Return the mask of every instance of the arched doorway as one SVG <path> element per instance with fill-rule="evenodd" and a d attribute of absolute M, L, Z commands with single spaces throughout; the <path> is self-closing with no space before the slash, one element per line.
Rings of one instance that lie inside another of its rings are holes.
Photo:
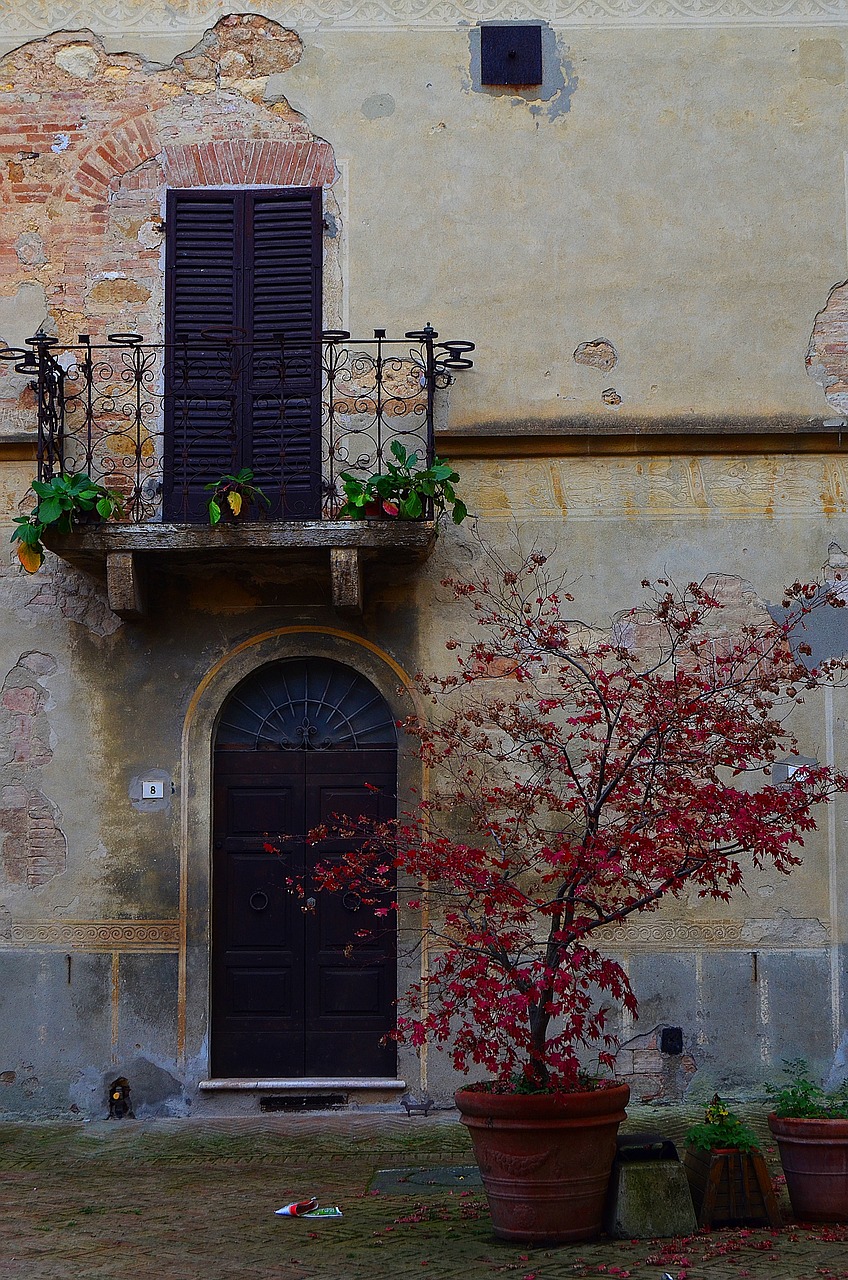
<path fill-rule="evenodd" d="M 211 1062 L 214 1077 L 391 1077 L 397 1071 L 395 1046 L 379 1042 L 394 1025 L 396 958 L 394 920 L 377 917 L 354 896 L 319 895 L 312 910 L 305 910 L 287 888 L 286 879 L 343 850 L 343 844 L 329 840 L 310 848 L 305 833 L 339 814 L 390 818 L 396 811 L 397 739 L 393 715 L 379 691 L 361 673 L 323 656 L 282 661 L 260 668 L 234 689 L 223 706 L 215 738 L 212 891 Z M 279 855 L 263 848 L 269 837 L 285 836 Z M 369 930 L 371 937 L 349 948 L 359 930 Z"/>

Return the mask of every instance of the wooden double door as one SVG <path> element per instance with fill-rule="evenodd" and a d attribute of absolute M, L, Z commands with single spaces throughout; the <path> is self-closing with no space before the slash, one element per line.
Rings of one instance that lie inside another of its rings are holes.
<path fill-rule="evenodd" d="M 354 894 L 308 893 L 306 902 L 292 893 L 290 881 L 321 861 L 329 861 L 351 844 L 329 839 L 316 846 L 306 845 L 306 833 L 340 815 L 393 818 L 396 807 L 396 752 L 392 750 L 217 750 L 215 754 L 212 911 L 211 1067 L 215 1077 L 393 1077 L 396 1072 L 396 1046 L 380 1042 L 395 1026 L 396 932 L 394 913 L 380 918 Z M 280 853 L 265 850 L 265 843 L 279 845 Z"/>

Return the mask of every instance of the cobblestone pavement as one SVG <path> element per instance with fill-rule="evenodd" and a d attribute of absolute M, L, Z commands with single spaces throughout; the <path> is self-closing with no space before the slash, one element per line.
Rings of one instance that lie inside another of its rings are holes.
<path fill-rule="evenodd" d="M 526 1280 L 620 1277 L 660 1280 L 666 1271 L 675 1280 L 819 1280 L 848 1280 L 848 1227 L 816 1228 L 791 1223 L 784 1189 L 780 1193 L 787 1221 L 783 1230 L 715 1231 L 680 1240 L 602 1241 L 560 1248 L 519 1248 L 494 1242 L 484 1200 L 477 1190 L 425 1188 L 421 1194 L 388 1195 L 369 1192 L 369 1183 L 378 1168 L 473 1163 L 466 1134 L 453 1113 L 408 1118 L 405 1114 L 326 1113 L 233 1120 L 180 1120 L 0 1125 L 0 1277 L 4 1280 L 224 1280 L 365 1280 L 419 1277 L 435 1280 L 477 1280 L 500 1276 Z M 343 1208 L 343 1220 L 316 1222 L 276 1218 L 273 1211 L 292 1197 L 311 1193 Z M 631 1109 L 628 1128 L 660 1130 L 679 1140 L 688 1124 L 703 1114 L 666 1109 Z M 762 1114 L 744 1116 L 764 1133 Z M 767 1157 L 774 1173 L 779 1171 L 773 1151 Z"/>

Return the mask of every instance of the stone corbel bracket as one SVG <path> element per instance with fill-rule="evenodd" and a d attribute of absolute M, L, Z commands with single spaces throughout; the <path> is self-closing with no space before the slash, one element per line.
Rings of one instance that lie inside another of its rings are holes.
<path fill-rule="evenodd" d="M 433 521 L 365 520 L 258 523 L 213 528 L 159 523 L 144 525 L 105 524 L 66 535 L 51 535 L 46 541 L 52 551 L 76 567 L 105 578 L 110 608 L 125 621 L 138 621 L 147 614 L 149 596 L 145 579 L 145 564 L 155 565 L 158 572 L 167 571 L 170 562 L 184 573 L 191 562 L 224 564 L 235 574 L 249 572 L 259 558 L 280 564 L 312 552 L 319 561 L 328 554 L 332 606 L 346 616 L 361 616 L 365 603 L 363 564 L 377 562 L 382 566 L 413 563 L 426 559 L 435 544 L 436 526 Z"/>

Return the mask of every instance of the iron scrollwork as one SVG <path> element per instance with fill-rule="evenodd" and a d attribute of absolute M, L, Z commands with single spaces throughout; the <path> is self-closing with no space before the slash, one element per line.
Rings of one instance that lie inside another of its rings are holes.
<path fill-rule="evenodd" d="M 380 470 L 396 440 L 428 466 L 433 458 L 436 397 L 448 387 L 456 373 L 471 367 L 472 342 L 440 339 L 436 329 L 408 330 L 403 340 L 388 339 L 384 329 L 375 329 L 373 339 L 355 340 L 344 330 L 326 330 L 314 344 L 277 334 L 269 341 L 251 342 L 237 329 L 207 329 L 173 344 L 148 343 L 141 334 L 129 331 L 112 333 L 100 344 L 81 333 L 76 344 L 64 345 L 40 330 L 21 348 L 0 349 L 0 359 L 28 377 L 36 395 L 38 420 L 38 478 L 43 481 L 63 472 L 87 472 L 93 480 L 122 494 L 126 521 L 139 524 L 162 520 L 166 460 L 166 402 L 172 406 L 172 449 L 178 456 L 184 519 L 198 519 L 196 510 L 188 511 L 189 488 L 218 478 L 205 473 L 202 440 L 185 427 L 200 420 L 235 467 L 243 425 L 238 395 L 230 393 L 248 367 L 258 391 L 252 418 L 262 417 L 262 483 L 282 492 L 285 486 L 289 420 L 313 402 L 303 388 L 313 377 L 320 377 L 320 398 L 316 391 L 314 431 L 320 433 L 321 475 L 316 480 L 321 517 L 335 519 L 342 505 L 341 472 L 364 478 Z M 273 518 L 314 518 L 314 511 L 283 500 Z"/>

